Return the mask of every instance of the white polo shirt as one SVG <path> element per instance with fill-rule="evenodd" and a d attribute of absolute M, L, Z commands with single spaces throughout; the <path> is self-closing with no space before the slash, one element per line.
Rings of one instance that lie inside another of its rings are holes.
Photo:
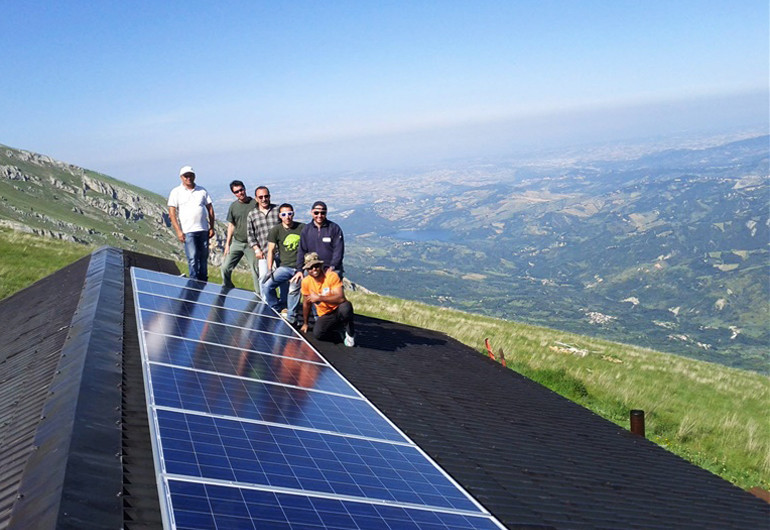
<path fill-rule="evenodd" d="M 191 190 L 181 184 L 171 190 L 168 200 L 168 206 L 172 206 L 177 209 L 180 225 L 183 233 L 205 231 L 209 231 L 208 212 L 207 205 L 213 203 L 206 189 L 197 185 Z"/>

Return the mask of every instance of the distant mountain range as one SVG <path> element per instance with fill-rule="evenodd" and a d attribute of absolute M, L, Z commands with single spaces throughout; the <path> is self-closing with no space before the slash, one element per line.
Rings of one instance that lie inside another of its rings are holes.
<path fill-rule="evenodd" d="M 627 159 L 616 155 L 609 161 L 566 159 L 545 163 L 487 162 L 411 172 L 336 175 L 309 181 L 283 181 L 271 184 L 275 202 L 294 202 L 300 220 L 306 220 L 310 203 L 319 198 L 329 202 L 331 218 L 342 225 L 347 238 L 346 267 L 348 278 L 376 292 L 634 344 L 767 373 L 770 369 L 770 299 L 769 136 L 763 136 L 708 148 L 667 150 Z M 0 225 L 93 245 L 109 244 L 182 260 L 182 250 L 169 226 L 164 198 L 105 176 L 40 155 L 0 146 Z M 217 217 L 223 219 L 229 196 L 217 202 Z M 220 228 L 213 260 L 219 261 L 223 232 Z"/>
<path fill-rule="evenodd" d="M 351 279 L 381 293 L 634 344 L 763 372 L 770 372 L 770 301 L 769 218 L 770 192 L 768 173 L 769 136 L 763 136 L 706 148 L 666 150 L 626 160 L 616 154 L 611 161 L 555 160 L 544 165 L 488 162 L 448 170 L 438 169 L 403 174 L 338 176 L 313 187 L 291 186 L 287 195 L 328 199 L 333 219 L 343 225 L 347 238 L 346 266 Z"/>

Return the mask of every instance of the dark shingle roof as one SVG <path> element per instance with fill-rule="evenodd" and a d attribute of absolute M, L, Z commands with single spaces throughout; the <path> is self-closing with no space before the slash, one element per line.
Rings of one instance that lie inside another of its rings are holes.
<path fill-rule="evenodd" d="M 3 423 L 0 432 L 0 483 L 3 489 L 0 504 L 0 528 L 79 528 L 160 527 L 159 507 L 150 445 L 130 282 L 125 281 L 128 265 L 135 264 L 168 272 L 178 272 L 174 263 L 106 247 L 0 302 L 0 318 L 8 324 L 0 340 L 0 392 L 2 396 Z"/>
<path fill-rule="evenodd" d="M 550 528 L 653 527 L 767 527 L 770 506 L 713 475 L 612 424 L 442 334 L 360 316 L 357 348 L 351 349 L 328 343 L 314 344 L 366 396 L 494 514 L 510 527 Z M 102 249 L 90 257 L 77 262 L 0 303 L 0 319 L 6 327 L 0 339 L 0 528 L 102 527 L 153 528 L 161 524 L 128 266 L 132 265 L 177 274 L 176 266 L 168 261 L 114 249 Z"/>
<path fill-rule="evenodd" d="M 633 434 L 499 364 L 443 334 L 376 319 L 358 317 L 356 349 L 312 340 L 325 357 L 387 416 L 508 527 L 605 528 L 697 527 L 702 528 L 761 528 L 770 525 L 770 506 L 718 477 L 687 462 L 643 438 Z"/>
<path fill-rule="evenodd" d="M 90 258 L 86 257 L 2 301 L 0 305 L 0 320 L 4 329 L 0 336 L 0 529 L 8 525 L 12 510 L 18 499 L 20 487 L 28 461 L 35 451 L 35 437 L 48 397 L 48 390 L 60 360 L 62 347 L 68 336 L 70 323 L 77 306 Z"/>

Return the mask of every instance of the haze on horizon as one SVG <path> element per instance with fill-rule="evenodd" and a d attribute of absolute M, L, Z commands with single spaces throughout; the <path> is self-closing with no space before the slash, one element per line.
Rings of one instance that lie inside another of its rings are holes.
<path fill-rule="evenodd" d="M 747 130 L 768 133 L 770 58 L 769 6 L 766 0 L 668 1 L 465 1 L 413 2 L 201 2 L 3 3 L 0 42 L 5 67 L 0 80 L 0 143 L 45 154 L 166 194 L 182 164 L 193 164 L 204 187 L 221 186 L 232 178 L 253 179 L 433 163 L 446 158 L 509 155 L 520 151 L 584 143 Z"/>

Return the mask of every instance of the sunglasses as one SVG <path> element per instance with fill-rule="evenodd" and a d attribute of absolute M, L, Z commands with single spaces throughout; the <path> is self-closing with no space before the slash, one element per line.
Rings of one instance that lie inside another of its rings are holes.
<path fill-rule="evenodd" d="M 258 194 L 257 199 L 268 199 L 270 198 L 270 194 L 266 194 L 268 195 L 259 195 Z"/>
<path fill-rule="evenodd" d="M 316 210 L 311 213 L 314 215 L 326 215 L 327 211 L 325 210 Z"/>
<path fill-rule="evenodd" d="M 316 269 L 321 269 L 322 267 L 322 265 L 320 264 L 314 264 L 307 269 L 311 270 Z"/>
<path fill-rule="evenodd" d="M 233 193 L 237 195 L 237 194 L 244 193 L 245 193 L 245 189 L 241 188 L 242 189 L 233 190 Z"/>
<path fill-rule="evenodd" d="M 280 217 L 292 217 L 294 214 L 294 212 L 283 212 L 279 213 Z"/>

